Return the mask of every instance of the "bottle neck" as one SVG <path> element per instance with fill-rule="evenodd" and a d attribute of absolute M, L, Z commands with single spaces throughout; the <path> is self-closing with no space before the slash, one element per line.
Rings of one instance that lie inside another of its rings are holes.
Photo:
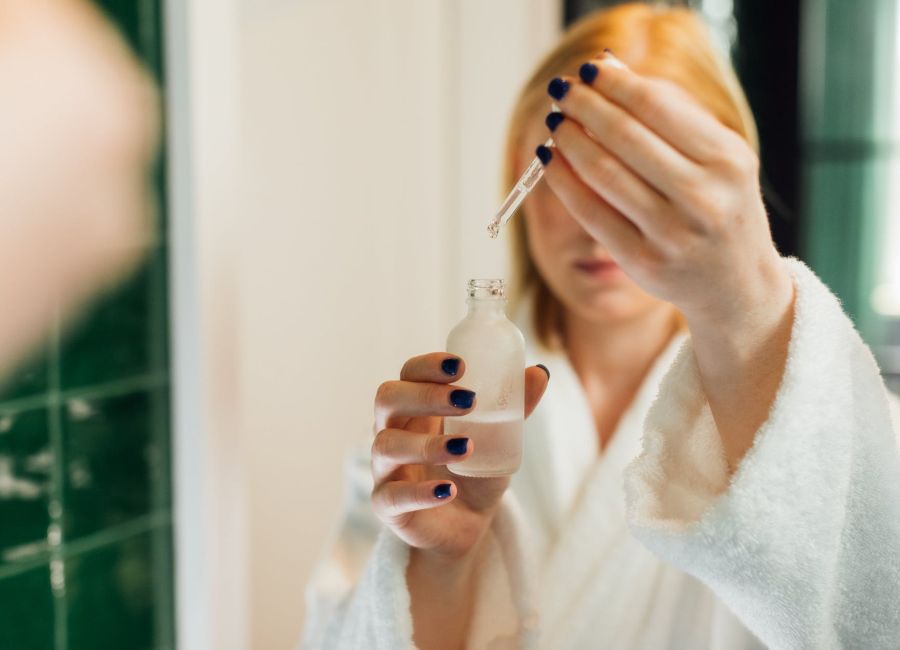
<path fill-rule="evenodd" d="M 468 316 L 506 318 L 506 312 L 507 300 L 503 299 L 486 299 L 470 298 L 467 300 L 468 308 Z"/>

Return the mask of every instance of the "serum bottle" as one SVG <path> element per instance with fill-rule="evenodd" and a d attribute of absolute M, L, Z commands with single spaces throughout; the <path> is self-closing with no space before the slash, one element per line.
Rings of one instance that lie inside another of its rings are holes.
<path fill-rule="evenodd" d="M 522 436 L 524 417 L 524 391 L 525 345 L 523 335 L 506 316 L 505 309 L 507 303 L 505 281 L 498 279 L 475 279 L 468 282 L 468 313 L 448 335 L 446 351 L 464 358 L 465 371 L 461 384 L 476 392 L 476 407 L 470 414 L 444 418 L 444 433 L 448 435 L 466 434 L 473 442 L 474 450 L 470 459 L 448 465 L 446 469 L 458 475 L 478 477 L 493 477 L 513 474 L 520 466 L 522 454 Z"/>

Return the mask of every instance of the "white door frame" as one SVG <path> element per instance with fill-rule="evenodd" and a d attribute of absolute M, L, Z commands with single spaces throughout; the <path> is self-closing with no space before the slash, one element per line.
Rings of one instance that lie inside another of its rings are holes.
<path fill-rule="evenodd" d="M 238 370 L 228 325 L 234 318 L 230 293 L 236 287 L 229 276 L 236 184 L 235 156 L 239 121 L 239 37 L 237 0 L 164 0 L 164 34 L 167 83 L 165 97 L 169 225 L 173 423 L 172 433 L 176 630 L 177 647 L 195 650 L 248 647 L 248 609 L 246 599 L 246 534 L 242 474 L 236 446 L 237 413 L 231 386 Z"/>

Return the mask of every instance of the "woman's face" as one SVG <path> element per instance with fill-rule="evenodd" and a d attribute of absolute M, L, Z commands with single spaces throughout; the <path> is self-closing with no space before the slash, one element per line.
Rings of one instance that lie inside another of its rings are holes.
<path fill-rule="evenodd" d="M 546 183 L 539 183 L 523 204 L 530 254 L 539 273 L 549 288 L 572 315 L 597 324 L 631 320 L 654 310 L 671 309 L 675 308 L 645 292 L 616 265 L 603 245 L 592 238 L 571 216 Z M 547 130 L 542 119 L 532 124 L 524 139 L 524 143 L 539 143 L 547 138 Z M 534 150 L 523 146 L 519 153 L 517 169 L 523 169 L 534 157 Z"/>

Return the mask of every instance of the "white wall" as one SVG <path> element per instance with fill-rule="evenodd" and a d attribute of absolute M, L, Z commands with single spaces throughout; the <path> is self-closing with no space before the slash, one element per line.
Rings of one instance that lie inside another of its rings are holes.
<path fill-rule="evenodd" d="M 201 178 L 211 169 L 220 171 L 194 195 L 194 219 L 208 225 L 195 245 L 208 250 L 194 273 L 214 278 L 200 289 L 223 297 L 206 302 L 196 338 L 225 342 L 204 352 L 205 383 L 219 388 L 199 407 L 209 412 L 203 436 L 183 426 L 177 435 L 200 443 L 180 445 L 188 455 L 209 444 L 216 452 L 200 464 L 218 478 L 198 501 L 188 477 L 177 490 L 181 503 L 207 504 L 225 518 L 203 518 L 206 535 L 181 533 L 182 546 L 218 548 L 206 562 L 220 585 L 247 586 L 245 592 L 231 597 L 212 596 L 208 619 L 223 647 L 286 648 L 296 643 L 303 625 L 303 587 L 341 504 L 341 460 L 349 446 L 371 440 L 372 397 L 379 382 L 396 375 L 407 356 L 442 349 L 447 330 L 462 315 L 465 279 L 505 274 L 505 244 L 487 239 L 485 226 L 498 202 L 500 148 L 513 95 L 531 66 L 559 30 L 559 0 L 381 0 L 235 0 L 238 19 L 226 21 L 238 34 L 223 66 L 197 66 L 190 93 L 206 90 L 223 100 L 235 94 L 222 122 L 210 97 L 192 103 L 190 123 L 208 137 L 193 140 L 192 172 Z M 222 36 L 207 33 L 224 11 L 218 0 L 194 0 L 193 37 L 222 44 Z M 213 127 L 229 123 L 228 115 L 240 126 L 236 133 L 224 134 L 233 152 L 215 141 Z M 220 156 L 234 156 L 235 173 Z M 190 277 L 189 269 L 174 279 L 177 284 Z"/>
<path fill-rule="evenodd" d="M 436 349 L 447 306 L 441 271 L 456 252 L 445 245 L 448 227 L 443 201 L 441 134 L 445 112 L 438 99 L 440 58 L 437 2 L 311 2 L 258 13 L 247 7 L 242 92 L 245 101 L 244 180 L 247 196 L 242 219 L 241 325 L 244 372 L 241 378 L 248 452 L 251 562 L 251 631 L 253 648 L 286 648 L 298 639 L 303 618 L 303 585 L 340 500 L 341 457 L 348 443 L 370 436 L 371 396 L 377 383 L 398 370 L 399 359 L 418 350 Z"/>

